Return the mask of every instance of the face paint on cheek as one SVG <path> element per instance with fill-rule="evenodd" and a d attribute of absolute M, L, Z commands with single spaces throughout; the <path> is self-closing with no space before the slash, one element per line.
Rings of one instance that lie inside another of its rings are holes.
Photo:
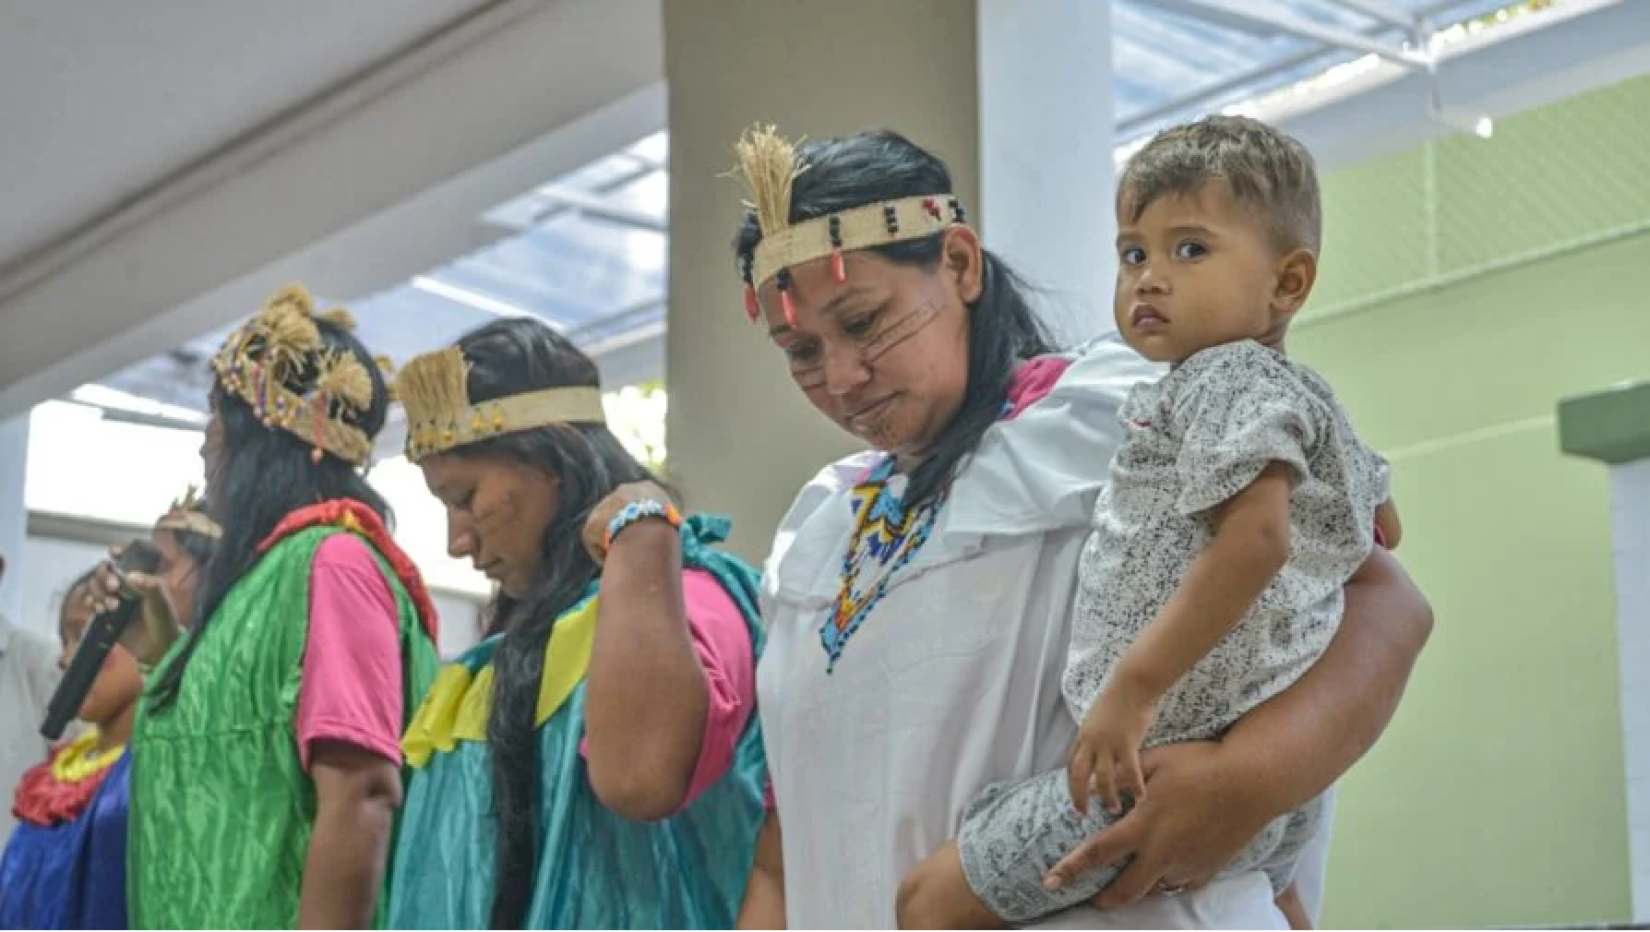
<path fill-rule="evenodd" d="M 859 351 L 862 359 L 867 363 L 873 362 L 920 333 L 939 318 L 941 311 L 938 300 L 933 300 L 917 307 L 882 326 L 864 342 Z"/>
<path fill-rule="evenodd" d="M 484 540 L 491 540 L 496 532 L 510 525 L 514 519 L 516 512 L 511 506 L 508 496 L 505 501 L 483 512 L 475 513 L 470 533 L 478 543 Z"/>
<path fill-rule="evenodd" d="M 794 382 L 804 391 L 809 391 L 825 387 L 826 381 L 825 369 L 823 365 L 812 365 L 802 368 L 793 368 L 791 372 Z"/>
<path fill-rule="evenodd" d="M 529 506 L 526 494 L 520 488 L 511 488 L 502 492 L 496 501 L 485 511 L 476 513 L 472 532 L 478 544 L 487 543 L 490 551 L 495 549 L 501 538 L 506 537 L 520 538 L 524 532 L 523 522 L 526 516 L 534 511 Z M 536 538 L 531 541 L 518 541 L 512 546 L 527 553 L 537 553 L 540 541 Z M 544 529 L 540 527 L 535 533 L 541 537 Z M 488 554 L 496 559 L 501 555 L 495 552 Z"/>

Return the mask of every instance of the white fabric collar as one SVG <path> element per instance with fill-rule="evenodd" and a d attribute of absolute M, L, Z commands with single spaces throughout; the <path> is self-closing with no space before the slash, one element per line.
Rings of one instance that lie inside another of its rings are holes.
<path fill-rule="evenodd" d="M 1091 342 L 1068 356 L 1074 360 L 1045 397 L 987 431 L 976 453 L 965 462 L 928 542 L 890 584 L 903 585 L 934 569 L 968 558 L 997 538 L 1016 538 L 1088 525 L 1096 495 L 1109 476 L 1110 461 L 1121 436 L 1117 412 L 1133 386 L 1162 372 L 1112 335 Z M 772 591 L 780 598 L 824 607 L 837 598 L 842 562 L 854 524 L 848 494 L 882 455 L 864 451 L 827 466 L 801 493 L 781 527 L 768 570 L 775 580 Z"/>

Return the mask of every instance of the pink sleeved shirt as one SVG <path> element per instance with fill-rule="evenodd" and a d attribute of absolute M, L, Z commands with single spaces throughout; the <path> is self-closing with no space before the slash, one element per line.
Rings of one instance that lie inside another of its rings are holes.
<path fill-rule="evenodd" d="M 390 587 L 368 544 L 352 533 L 339 533 L 325 539 L 317 550 L 311 566 L 309 627 L 297 713 L 296 734 L 300 762 L 307 772 L 314 742 L 325 740 L 347 743 L 398 764 L 402 761 L 400 742 L 403 718 L 402 660 L 400 651 L 398 614 Z"/>
<path fill-rule="evenodd" d="M 686 570 L 683 575 L 684 604 L 690 634 L 707 677 L 708 703 L 701 749 L 683 805 L 691 803 L 726 772 L 731 763 L 741 735 L 755 707 L 755 666 L 749 629 L 737 606 L 712 575 L 700 570 Z"/>

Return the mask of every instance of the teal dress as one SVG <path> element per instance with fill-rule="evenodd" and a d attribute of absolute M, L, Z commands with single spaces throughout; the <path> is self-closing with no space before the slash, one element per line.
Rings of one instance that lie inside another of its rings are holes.
<path fill-rule="evenodd" d="M 727 772 L 680 813 L 658 822 L 638 823 L 608 811 L 594 795 L 580 748 L 584 736 L 586 672 L 598 601 L 594 587 L 585 599 L 558 618 L 550 639 L 538 703 L 540 786 L 535 880 L 523 927 L 545 929 L 732 928 L 751 868 L 755 839 L 764 816 L 765 760 L 756 714 L 749 717 Z M 391 928 L 488 928 L 495 889 L 495 834 L 491 802 L 491 761 L 484 731 L 492 689 L 494 637 L 480 643 L 443 670 L 407 734 L 405 744 L 411 776 L 392 866 L 388 922 Z M 754 651 L 760 652 L 762 637 L 757 614 L 757 574 L 748 565 L 709 546 L 726 538 L 728 522 L 696 515 L 682 526 L 683 566 L 711 573 L 745 617 Z"/>

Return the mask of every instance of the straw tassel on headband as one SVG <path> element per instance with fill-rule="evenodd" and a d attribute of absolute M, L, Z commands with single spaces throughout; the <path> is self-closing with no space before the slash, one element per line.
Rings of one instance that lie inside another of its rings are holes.
<path fill-rule="evenodd" d="M 751 196 L 751 208 L 764 235 L 785 228 L 789 222 L 793 182 L 799 171 L 794 144 L 778 135 L 773 125 L 750 129 L 735 146 L 740 172 L 746 180 Z M 759 313 L 755 286 L 766 277 L 753 278 L 754 253 L 744 263 L 746 313 L 753 322 Z M 784 274 L 779 283 L 785 319 L 792 327 L 796 326 L 795 308 L 789 292 L 788 274 Z"/>
<path fill-rule="evenodd" d="M 797 326 L 791 267 L 829 256 L 832 279 L 839 284 L 847 281 L 845 252 L 928 237 L 966 219 L 966 213 L 955 195 L 943 192 L 867 204 L 799 222 L 790 222 L 794 180 L 809 168 L 798 160 L 796 146 L 779 135 L 773 125 L 760 125 L 749 128 L 736 145 L 737 173 L 743 177 L 750 195 L 747 206 L 762 235 L 755 247 L 740 257 L 746 315 L 754 322 L 761 313 L 756 290 L 770 278 L 775 280 L 787 324 Z"/>
<path fill-rule="evenodd" d="M 412 358 L 400 371 L 394 388 L 407 413 L 406 456 L 411 463 L 447 450 L 503 435 L 546 427 L 580 423 L 605 424 L 600 389 L 592 386 L 557 387 L 472 403 L 468 396 L 468 363 L 459 347 L 453 347 Z"/>

